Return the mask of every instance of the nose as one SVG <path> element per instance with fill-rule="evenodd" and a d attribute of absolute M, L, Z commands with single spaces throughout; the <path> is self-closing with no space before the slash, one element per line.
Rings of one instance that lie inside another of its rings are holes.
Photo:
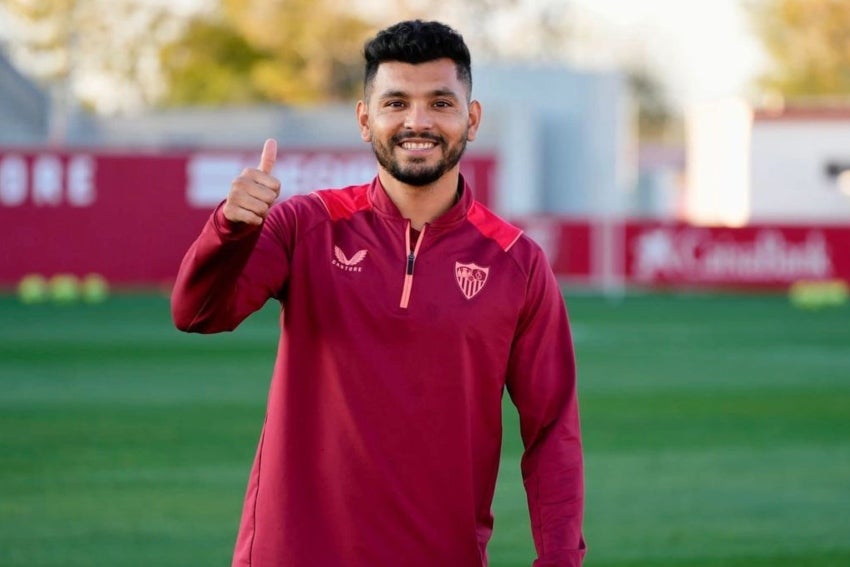
<path fill-rule="evenodd" d="M 405 117 L 404 125 L 405 129 L 416 131 L 428 130 L 432 128 L 433 122 L 429 111 L 426 105 L 418 104 L 411 104 Z"/>

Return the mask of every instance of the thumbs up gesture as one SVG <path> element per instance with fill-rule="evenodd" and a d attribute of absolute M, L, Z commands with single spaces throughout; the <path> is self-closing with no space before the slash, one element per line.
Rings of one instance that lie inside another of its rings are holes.
<path fill-rule="evenodd" d="M 280 183 L 271 173 L 277 156 L 277 142 L 273 139 L 268 139 L 264 144 L 259 164 L 256 169 L 247 168 L 232 182 L 230 190 L 223 208 L 223 215 L 230 221 L 236 223 L 243 223 L 256 226 L 261 225 L 272 205 L 279 195 L 280 189 Z"/>

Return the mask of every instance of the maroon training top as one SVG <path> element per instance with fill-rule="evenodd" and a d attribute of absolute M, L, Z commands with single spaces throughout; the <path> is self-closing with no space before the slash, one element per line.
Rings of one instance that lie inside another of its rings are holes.
<path fill-rule="evenodd" d="M 573 351 L 567 315 L 557 282 L 539 246 L 477 202 L 462 181 L 459 202 L 415 236 L 377 179 L 370 184 L 294 197 L 273 207 L 261 228 L 230 224 L 217 208 L 183 260 L 172 296 L 174 322 L 182 330 L 207 333 L 231 330 L 270 298 L 280 301 L 282 331 L 261 438 L 250 476 L 233 562 L 238 567 L 479 567 L 487 565 L 486 547 L 494 524 L 491 508 L 500 455 L 503 390 L 507 389 L 519 413 L 524 447 L 522 470 L 539 566 L 580 566 L 582 559 L 583 472 Z"/>

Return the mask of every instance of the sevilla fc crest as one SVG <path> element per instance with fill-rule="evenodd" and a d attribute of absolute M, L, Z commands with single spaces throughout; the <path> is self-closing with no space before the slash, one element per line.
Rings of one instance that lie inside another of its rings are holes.
<path fill-rule="evenodd" d="M 457 282 L 462 292 L 467 299 L 471 299 L 481 291 L 487 280 L 489 268 L 479 266 L 473 263 L 467 264 L 456 262 L 455 267 L 455 273 Z"/>

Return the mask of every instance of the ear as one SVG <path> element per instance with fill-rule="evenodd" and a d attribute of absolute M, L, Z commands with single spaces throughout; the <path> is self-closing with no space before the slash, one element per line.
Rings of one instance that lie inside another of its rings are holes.
<path fill-rule="evenodd" d="M 477 100 L 472 100 L 469 105 L 468 128 L 468 133 L 467 137 L 468 141 L 474 141 L 479 127 L 482 115 L 482 108 L 480 104 Z"/>
<path fill-rule="evenodd" d="M 356 106 L 356 115 L 361 137 L 364 142 L 371 142 L 371 131 L 369 125 L 369 120 L 368 107 L 367 103 L 362 100 L 359 100 Z"/>

